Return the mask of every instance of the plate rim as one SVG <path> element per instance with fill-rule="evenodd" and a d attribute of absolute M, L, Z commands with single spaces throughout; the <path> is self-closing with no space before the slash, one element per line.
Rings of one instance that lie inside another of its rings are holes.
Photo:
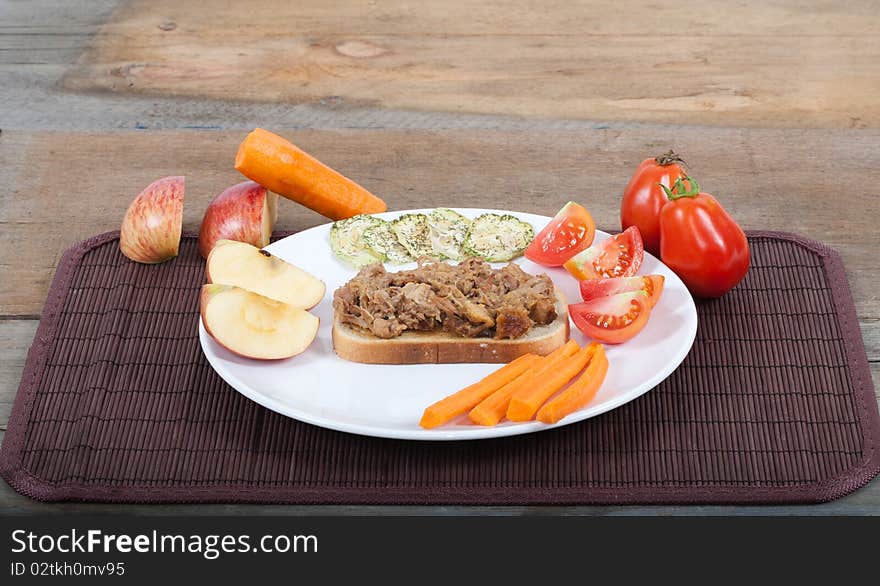
<path fill-rule="evenodd" d="M 200 349 L 214 371 L 230 386 L 245 397 L 270 410 L 290 418 L 320 427 L 363 436 L 391 439 L 421 441 L 465 441 L 506 437 L 554 429 L 589 419 L 617 408 L 638 398 L 653 389 L 672 374 L 681 364 L 692 348 L 698 328 L 698 316 L 694 300 L 689 290 L 684 286 L 695 326 L 688 332 L 688 341 L 677 354 L 668 361 L 666 366 L 647 381 L 603 404 L 578 410 L 554 424 L 547 424 L 537 421 L 521 422 L 492 426 L 476 426 L 472 429 L 397 429 L 352 423 L 341 423 L 332 418 L 318 416 L 306 411 L 292 408 L 270 396 L 257 392 L 224 367 L 217 357 L 206 351 L 207 344 L 217 344 L 208 334 L 200 316 L 198 322 Z M 551 217 L 533 213 L 487 208 L 448 207 L 456 212 L 519 214 L 540 218 L 544 221 L 551 221 Z M 291 234 L 264 247 L 269 252 L 281 242 L 299 235 L 331 225 L 331 221 Z M 406 213 L 423 213 L 437 208 L 417 208 L 391 211 L 371 215 L 385 218 Z M 645 251 L 673 274 L 675 273 L 658 258 Z M 608 232 L 596 229 L 596 233 L 608 236 Z"/>

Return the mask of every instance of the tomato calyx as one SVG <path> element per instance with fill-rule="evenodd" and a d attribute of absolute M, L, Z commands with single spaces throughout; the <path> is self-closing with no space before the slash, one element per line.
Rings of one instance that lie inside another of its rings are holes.
<path fill-rule="evenodd" d="M 674 152 L 671 148 L 667 153 L 661 154 L 654 158 L 654 161 L 660 166 L 668 166 L 674 164 L 678 164 L 684 167 L 688 166 L 681 156 Z"/>
<path fill-rule="evenodd" d="M 700 186 L 696 180 L 689 176 L 676 178 L 671 188 L 659 183 L 658 184 L 663 190 L 669 200 L 672 201 L 685 197 L 696 197 L 701 193 Z M 689 186 L 684 186 L 686 182 Z"/>

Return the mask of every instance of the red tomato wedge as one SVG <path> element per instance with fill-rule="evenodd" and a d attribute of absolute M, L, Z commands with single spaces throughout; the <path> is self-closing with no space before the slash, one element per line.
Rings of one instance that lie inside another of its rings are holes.
<path fill-rule="evenodd" d="M 525 250 L 525 257 L 543 266 L 554 267 L 560 266 L 567 260 L 591 245 L 595 235 L 595 223 L 589 212 L 582 206 L 573 202 L 568 202 L 559 211 L 549 223 L 542 229 Z"/>
<path fill-rule="evenodd" d="M 587 301 L 616 294 L 635 291 L 645 291 L 648 297 L 647 301 L 649 308 L 653 309 L 659 299 L 663 289 L 665 279 L 664 275 L 648 275 L 646 276 L 618 277 L 614 278 L 603 278 L 580 281 L 580 290 L 583 300 Z"/>
<path fill-rule="evenodd" d="M 641 331 L 649 320 L 650 310 L 647 292 L 639 290 L 601 297 L 580 303 L 569 305 L 569 315 L 578 329 L 591 339 L 608 344 L 618 344 L 628 341 Z"/>
<path fill-rule="evenodd" d="M 644 254 L 643 244 L 640 233 L 637 227 L 633 226 L 624 231 L 590 247 L 574 256 L 563 264 L 565 269 L 580 280 L 599 278 L 626 277 L 635 275 L 641 265 Z"/>

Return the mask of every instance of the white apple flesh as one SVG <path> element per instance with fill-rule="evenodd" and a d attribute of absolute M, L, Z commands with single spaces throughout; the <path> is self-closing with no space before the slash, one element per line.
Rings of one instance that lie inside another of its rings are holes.
<path fill-rule="evenodd" d="M 146 187 L 130 204 L 124 216 L 120 233 L 120 250 L 125 256 L 134 261 L 150 264 L 160 263 L 178 255 L 183 219 L 183 203 L 186 179 L 182 176 L 172 176 L 158 179 Z"/>
<path fill-rule="evenodd" d="M 206 330 L 216 342 L 231 352 L 247 358 L 269 360 L 289 358 L 303 352 L 315 339 L 319 325 L 319 319 L 306 311 L 240 288 L 226 285 L 205 284 L 201 292 L 201 318 Z"/>
<path fill-rule="evenodd" d="M 227 188 L 213 199 L 206 210 L 201 224 L 199 238 L 199 253 L 206 258 L 218 240 L 225 239 L 248 243 L 260 248 L 268 245 L 277 216 L 277 207 L 278 195 L 269 191 L 264 187 L 252 181 L 246 181 Z"/>
<path fill-rule="evenodd" d="M 208 282 L 240 287 L 288 304 L 297 308 L 308 309 L 317 305 L 325 295 L 325 283 L 302 269 L 252 245 L 241 242 L 228 240 L 219 240 L 208 256 L 206 272 Z"/>

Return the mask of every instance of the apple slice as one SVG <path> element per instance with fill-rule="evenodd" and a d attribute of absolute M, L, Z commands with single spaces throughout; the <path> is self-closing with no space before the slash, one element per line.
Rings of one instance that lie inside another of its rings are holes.
<path fill-rule="evenodd" d="M 237 286 L 288 304 L 296 308 L 308 309 L 316 305 L 325 295 L 325 286 L 323 282 L 302 269 L 250 244 L 229 240 L 218 240 L 208 257 L 206 270 L 208 282 L 220 284 Z"/>
<path fill-rule="evenodd" d="M 178 255 L 183 219 L 183 202 L 185 187 L 185 178 L 181 176 L 172 176 L 158 179 L 150 184 L 131 202 L 124 216 L 120 232 L 120 250 L 126 257 L 137 262 L 152 264 L 163 262 Z"/>
<path fill-rule="evenodd" d="M 277 207 L 278 195 L 269 191 L 264 187 L 252 181 L 246 181 L 227 188 L 213 199 L 206 210 L 201 224 L 198 245 L 200 253 L 205 259 L 218 240 L 227 239 L 249 243 L 259 248 L 266 246 L 269 242 L 277 215 Z"/>
<path fill-rule="evenodd" d="M 223 347 L 234 353 L 245 357 L 264 360 L 289 358 L 303 352 L 313 341 L 318 331 L 319 319 L 306 311 L 235 286 L 212 284 L 205 284 L 201 292 L 201 319 L 208 333 Z"/>

